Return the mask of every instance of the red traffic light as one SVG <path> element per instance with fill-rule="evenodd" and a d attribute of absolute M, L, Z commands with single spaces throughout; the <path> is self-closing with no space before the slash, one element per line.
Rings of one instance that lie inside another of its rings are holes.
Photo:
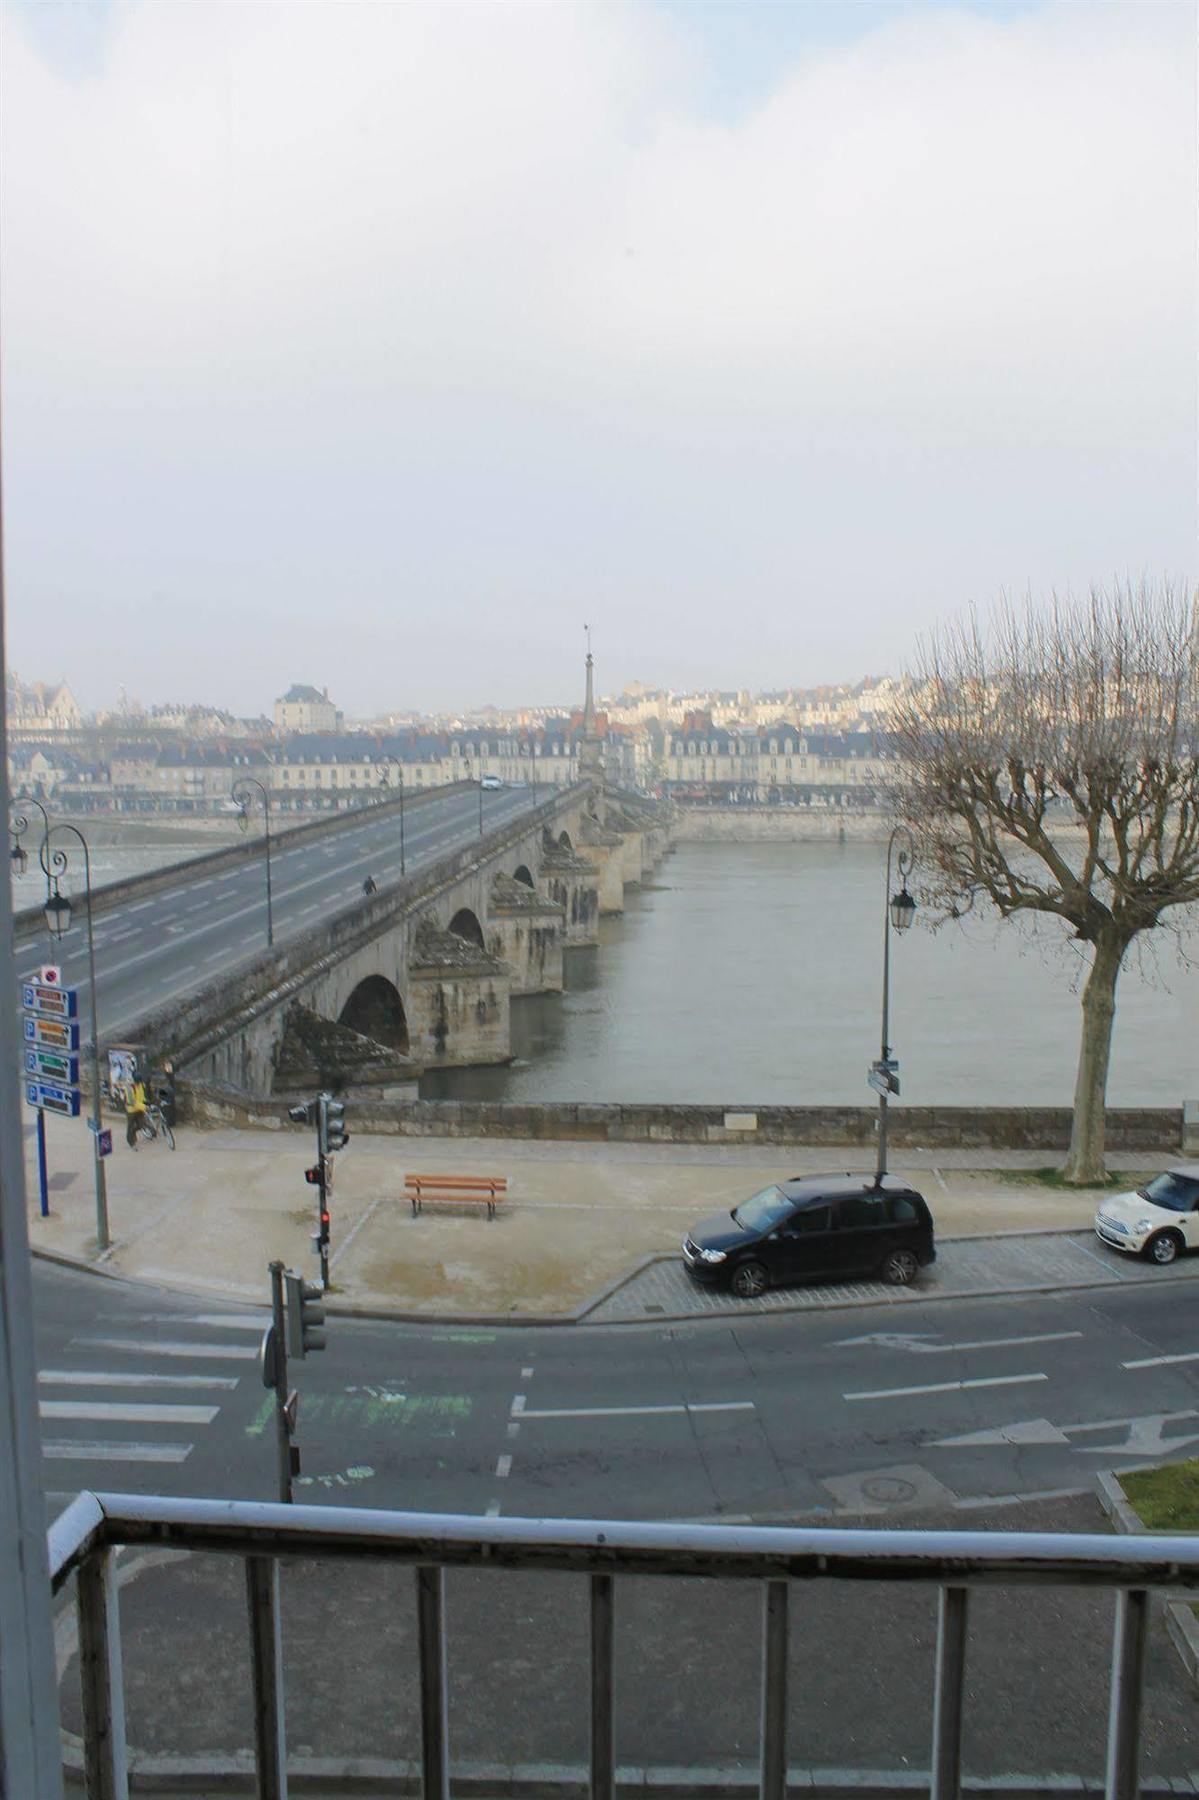
<path fill-rule="evenodd" d="M 320 1217 L 321 1228 L 327 1230 L 330 1223 L 330 1213 L 326 1210 L 322 1210 Z"/>
<path fill-rule="evenodd" d="M 310 1184 L 319 1185 L 320 1177 L 320 1170 L 318 1165 L 305 1169 L 305 1176 L 306 1182 Z"/>

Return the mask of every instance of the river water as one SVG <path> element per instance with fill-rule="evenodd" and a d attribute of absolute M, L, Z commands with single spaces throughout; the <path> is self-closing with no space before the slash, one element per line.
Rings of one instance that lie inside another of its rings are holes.
<path fill-rule="evenodd" d="M 568 992 L 513 1001 L 513 1063 L 502 1068 L 434 1072 L 421 1082 L 424 1097 L 729 1103 L 873 1103 L 865 1072 L 879 1049 L 885 848 L 879 844 L 678 845 L 645 889 L 627 890 L 624 916 L 601 920 L 599 947 L 569 953 Z M 892 941 L 891 1035 L 900 1063 L 903 1104 L 1069 1104 L 1072 1100 L 1080 1021 L 1079 988 L 1087 963 L 1052 919 L 1036 925 L 976 918 L 932 930 L 920 913 L 909 933 Z M 1172 1106 L 1199 1095 L 1199 970 L 1180 961 L 1176 934 L 1158 931 L 1141 940 L 1121 976 L 1108 1098 L 1112 1105 Z M 1192 908 L 1187 947 L 1199 964 L 1199 923 Z"/>

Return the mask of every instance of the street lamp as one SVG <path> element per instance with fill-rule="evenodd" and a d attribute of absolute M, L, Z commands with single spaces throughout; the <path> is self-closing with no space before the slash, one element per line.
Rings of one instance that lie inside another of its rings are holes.
<path fill-rule="evenodd" d="M 232 787 L 231 798 L 240 804 L 241 810 L 238 817 L 238 825 L 243 833 L 248 831 L 249 822 L 250 788 L 256 788 L 261 796 L 264 812 L 267 923 L 267 947 L 273 947 L 273 921 L 270 822 L 270 798 L 268 788 L 257 778 L 246 776 L 239 779 Z"/>
<path fill-rule="evenodd" d="M 10 857 L 12 872 L 18 878 L 23 877 L 28 868 L 29 856 L 21 840 L 28 827 L 28 818 L 22 813 L 18 813 L 13 817 L 10 827 L 11 844 Z M 50 832 L 50 822 L 47 810 L 35 796 L 21 796 L 16 803 L 22 807 L 35 806 L 42 816 L 44 836 Z M 49 880 L 47 876 L 47 895 L 50 890 Z"/>
<path fill-rule="evenodd" d="M 401 877 L 406 874 L 404 800 L 405 794 L 402 762 L 396 755 L 386 754 L 379 762 L 376 773 L 380 786 L 387 791 L 389 787 L 389 767 L 394 765 L 397 771 L 399 799 L 399 834 L 401 869 Z"/>
<path fill-rule="evenodd" d="M 889 1034 L 889 990 L 891 933 L 902 934 L 909 929 L 917 909 L 916 902 L 906 887 L 914 862 L 914 852 L 910 835 L 904 826 L 898 825 L 891 832 L 887 845 L 884 927 L 881 1039 L 881 1059 L 874 1072 L 878 1077 L 879 1099 L 878 1148 L 876 1181 L 879 1185 L 887 1172 L 888 1126 L 888 1101 L 890 1092 L 898 1092 L 898 1079 L 891 1065 Z M 892 858 L 898 838 L 905 839 L 895 858 L 900 891 L 892 893 Z"/>
<path fill-rule="evenodd" d="M 89 847 L 81 831 L 74 824 L 64 823 L 51 827 L 47 821 L 39 858 L 47 879 L 47 895 L 44 909 L 47 928 L 57 941 L 71 928 L 72 908 L 69 897 L 61 891 L 61 880 L 68 870 L 69 860 L 66 850 L 50 846 L 53 833 L 68 833 L 75 837 L 82 848 L 84 865 L 90 1004 L 91 1122 L 98 1249 L 103 1252 L 110 1246 L 105 1165 L 100 1153 L 100 1135 L 102 1127 L 98 1005 L 93 924 L 92 885 Z"/>

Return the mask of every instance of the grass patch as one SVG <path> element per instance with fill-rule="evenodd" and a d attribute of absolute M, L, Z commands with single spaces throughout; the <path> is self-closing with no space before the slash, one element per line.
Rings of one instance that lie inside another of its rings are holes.
<path fill-rule="evenodd" d="M 1125 1494 L 1149 1531 L 1199 1531 L 1199 1459 L 1192 1459 L 1166 1467 L 1123 1474 L 1118 1478 Z"/>
<path fill-rule="evenodd" d="M 1090 1184 L 1083 1186 L 1065 1181 L 1059 1168 L 1055 1166 L 1030 1170 L 1006 1169 L 991 1171 L 1006 1183 L 1019 1186 L 1045 1187 L 1069 1193 L 1101 1192 L 1137 1188 L 1150 1178 L 1147 1174 L 1122 1171 L 1110 1174 L 1102 1184 Z"/>

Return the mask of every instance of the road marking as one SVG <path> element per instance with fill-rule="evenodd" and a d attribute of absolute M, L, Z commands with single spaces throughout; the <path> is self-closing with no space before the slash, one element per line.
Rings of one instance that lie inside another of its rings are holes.
<path fill-rule="evenodd" d="M 1066 1487 L 1064 1488 L 985 1496 L 957 1497 L 952 1502 L 953 1507 L 958 1510 L 984 1509 L 990 1507 L 1002 1507 L 1037 1502 L 1079 1497 L 1093 1494 L 1093 1487 Z"/>
<path fill-rule="evenodd" d="M 167 1314 L 138 1314 L 139 1322 L 147 1323 L 186 1324 L 234 1330 L 242 1329 L 260 1331 L 271 1322 L 271 1313 L 265 1310 L 258 1312 L 235 1313 Z"/>
<path fill-rule="evenodd" d="M 1076 1243 L 1072 1246 L 1110 1273 L 1114 1280 L 1121 1281 L 1128 1279 L 1127 1275 L 1119 1269 L 1117 1262 L 1113 1262 L 1109 1257 L 1098 1254 L 1084 1244 Z"/>
<path fill-rule="evenodd" d="M 1170 1438 L 1164 1436 L 1163 1425 L 1174 1421 L 1199 1419 L 1199 1413 L 1190 1410 L 1169 1413 L 1069 1423 L 1061 1427 L 1044 1418 L 1010 1423 L 1004 1426 L 936 1440 L 928 1447 L 983 1447 L 1007 1445 L 1066 1445 L 1079 1453 L 1109 1456 L 1132 1455 L 1139 1457 L 1162 1456 L 1199 1439 L 1199 1432 Z M 1117 1445 L 1074 1444 L 1071 1440 L 1079 1434 L 1124 1432 L 1124 1441 Z"/>
<path fill-rule="evenodd" d="M 737 1402 L 665 1404 L 661 1405 L 549 1409 L 531 1410 L 521 1405 L 519 1416 L 523 1419 L 578 1418 L 704 1413 L 754 1409 L 755 1403 L 751 1401 Z"/>
<path fill-rule="evenodd" d="M 199 1405 L 67 1400 L 63 1401 L 39 1401 L 39 1412 L 42 1418 L 107 1420 L 161 1424 L 209 1424 L 218 1414 L 220 1407 Z"/>
<path fill-rule="evenodd" d="M 927 1340 L 935 1334 L 921 1333 L 895 1333 L 881 1332 L 839 1341 L 832 1347 L 848 1347 L 865 1346 L 895 1349 L 918 1354 L 936 1354 L 1028 1345 L 1082 1338 L 1085 1334 L 1080 1330 L 982 1340 L 936 1343 Z"/>
<path fill-rule="evenodd" d="M 1199 1361 L 1199 1352 L 1171 1354 L 1122 1362 L 1120 1366 L 1125 1369 L 1151 1368 L 1165 1365 Z"/>
<path fill-rule="evenodd" d="M 374 1215 L 377 1210 L 384 1202 L 386 1195 L 379 1195 L 368 1207 L 341 1241 L 330 1257 L 329 1262 L 330 1269 L 335 1268 L 358 1234 Z"/>
<path fill-rule="evenodd" d="M 523 1367 L 521 1371 L 521 1377 L 526 1380 L 531 1379 L 534 1372 L 533 1367 L 529 1366 L 527 1367 Z"/>
<path fill-rule="evenodd" d="M 513 1458 L 511 1454 L 504 1454 L 498 1458 L 495 1472 L 498 1478 L 507 1478 L 510 1474 Z"/>
<path fill-rule="evenodd" d="M 42 1370 L 38 1375 L 39 1382 L 48 1385 L 107 1387 L 155 1387 L 217 1389 L 233 1390 L 239 1385 L 239 1377 L 200 1375 L 174 1375 L 153 1373 L 109 1372 L 62 1370 Z"/>
<path fill-rule="evenodd" d="M 42 1453 L 47 1459 L 64 1460 L 167 1463 L 174 1464 L 182 1463 L 191 1452 L 192 1444 L 158 1444 L 127 1442 L 105 1442 L 90 1440 L 43 1440 Z"/>
<path fill-rule="evenodd" d="M 524 1413 L 526 1406 L 526 1396 L 522 1394 L 517 1394 L 513 1399 L 510 1410 L 511 1416 L 515 1417 Z"/>
<path fill-rule="evenodd" d="M 258 1356 L 257 1347 L 147 1339 L 129 1339 L 105 1337 L 82 1337 L 71 1340 L 72 1346 L 107 1349 L 142 1355 L 162 1355 L 208 1359 L 252 1359 Z"/>
<path fill-rule="evenodd" d="M 487 1507 L 485 1517 L 492 1518 L 500 1516 L 501 1510 L 501 1504 L 497 1501 L 493 1501 Z"/>
<path fill-rule="evenodd" d="M 889 1389 L 844 1393 L 843 1398 L 847 1402 L 885 1399 L 1008 1385 L 1015 1385 L 1048 1380 L 1046 1373 L 999 1376 Z"/>

